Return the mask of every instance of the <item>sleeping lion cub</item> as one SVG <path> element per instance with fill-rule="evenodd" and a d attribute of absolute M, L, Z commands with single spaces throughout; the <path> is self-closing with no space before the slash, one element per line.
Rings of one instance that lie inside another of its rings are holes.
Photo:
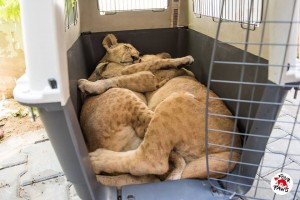
<path fill-rule="evenodd" d="M 79 89 L 83 92 L 94 95 L 87 98 L 83 105 L 80 118 L 81 126 L 85 136 L 92 165 L 96 174 L 105 173 L 114 174 L 131 174 L 118 177 L 131 177 L 130 181 L 119 183 L 111 177 L 106 180 L 104 176 L 99 176 L 101 182 L 119 186 L 123 184 L 156 181 L 158 176 L 162 179 L 207 178 L 205 136 L 205 122 L 206 94 L 207 88 L 196 80 L 191 72 L 181 68 L 192 63 L 194 59 L 190 56 L 172 59 L 165 53 L 140 57 L 138 52 L 132 45 L 124 43 L 118 43 L 115 35 L 109 34 L 104 39 L 102 44 L 107 51 L 89 80 L 83 79 L 78 81 Z M 240 157 L 239 151 L 231 151 L 223 146 L 240 146 L 240 140 L 239 136 L 234 137 L 230 134 L 208 131 L 208 143 L 217 144 L 208 146 L 209 160 L 210 177 L 220 178 L 224 176 L 223 172 L 231 171 Z M 208 120 L 208 125 L 210 129 L 226 131 L 233 131 L 235 122 L 230 118 L 220 117 L 209 115 Z M 210 100 L 208 106 L 209 113 L 225 115 L 232 115 L 221 100 Z M 218 97 L 210 90 L 209 95 L 213 97 Z M 170 162 L 175 166 L 170 169 Z"/>

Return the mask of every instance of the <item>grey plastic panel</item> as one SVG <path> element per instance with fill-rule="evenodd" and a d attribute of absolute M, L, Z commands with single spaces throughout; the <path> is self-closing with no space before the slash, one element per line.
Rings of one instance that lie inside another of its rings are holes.
<path fill-rule="evenodd" d="M 262 96 L 261 101 L 270 102 L 280 102 L 284 100 L 287 93 L 287 89 L 283 87 L 266 87 Z M 259 104 L 255 117 L 262 119 L 270 119 L 275 120 L 282 106 L 268 105 Z M 251 128 L 249 132 L 251 134 L 255 134 L 263 136 L 270 136 L 274 124 L 273 122 L 259 121 L 258 120 L 253 122 Z M 245 143 L 243 147 L 246 149 L 252 149 L 261 151 L 265 151 L 266 146 L 269 138 L 265 138 L 253 136 L 248 136 Z M 239 185 L 235 189 L 235 185 L 228 185 L 228 189 L 236 190 L 237 192 L 244 193 L 252 187 L 244 186 L 247 185 L 252 185 L 253 179 L 237 177 L 227 177 L 229 180 L 244 184 L 244 185 Z M 255 164 L 259 164 L 263 155 L 263 152 L 256 152 L 244 150 L 241 157 L 241 162 L 246 163 Z M 236 172 L 240 171 L 240 175 L 247 177 L 252 177 L 254 178 L 257 172 L 257 166 L 252 166 L 248 164 L 241 164 L 237 166 L 234 174 L 239 174 Z"/>
<path fill-rule="evenodd" d="M 190 54 L 195 58 L 195 62 L 191 68 L 200 82 L 206 85 L 207 84 L 207 80 L 213 46 L 214 39 L 192 30 L 186 30 L 189 32 L 188 49 L 188 54 Z M 215 60 L 242 62 L 244 51 L 235 47 L 225 44 L 218 44 L 216 54 Z M 213 72 L 213 79 L 230 80 L 239 80 L 241 72 L 241 65 L 215 65 Z M 226 98 L 237 99 L 238 90 L 239 85 L 234 85 L 219 83 L 211 83 L 211 89 L 222 98 Z M 263 95 L 265 87 L 247 85 L 243 87 L 241 99 L 250 99 L 251 95 L 251 89 L 255 86 L 255 91 L 254 100 L 260 101 Z M 266 83 L 268 82 L 268 67 L 258 68 L 258 77 L 257 82 Z M 254 67 L 246 67 L 244 81 L 250 82 L 253 81 L 256 68 Z M 267 63 L 267 60 L 258 57 L 247 52 L 247 62 L 257 63 L 258 59 L 261 63 Z M 240 109 L 239 116 L 248 116 L 248 112 L 250 104 L 248 103 L 240 103 L 241 108 Z M 234 114 L 236 107 L 236 102 L 225 101 L 225 103 Z M 239 120 L 239 129 L 244 132 L 246 128 L 246 120 Z M 252 105 L 252 109 L 251 116 L 254 117 L 259 105 Z"/>

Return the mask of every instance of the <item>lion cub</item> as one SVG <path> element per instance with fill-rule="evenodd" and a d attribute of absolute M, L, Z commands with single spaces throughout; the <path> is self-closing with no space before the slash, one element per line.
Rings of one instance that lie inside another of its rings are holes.
<path fill-rule="evenodd" d="M 189 56 L 174 59 L 168 58 L 164 54 L 146 57 L 142 61 L 137 50 L 132 45 L 124 43 L 118 43 L 116 37 L 110 34 L 102 42 L 107 51 L 99 66 L 89 79 L 94 81 L 98 78 L 108 78 L 93 82 L 83 79 L 79 80 L 79 87 L 82 92 L 97 95 L 88 98 L 84 103 L 81 113 L 80 120 L 90 153 L 90 157 L 94 171 L 98 174 L 102 172 L 111 174 L 126 173 L 136 176 L 165 174 L 169 169 L 169 158 L 180 161 L 182 170 L 175 170 L 170 179 L 187 178 L 207 178 L 205 150 L 205 110 L 207 105 L 210 113 L 225 115 L 232 115 L 221 100 L 210 100 L 206 106 L 206 87 L 198 82 L 189 72 L 181 67 L 193 63 L 193 58 Z M 218 178 L 223 177 L 223 173 L 233 169 L 240 156 L 239 152 L 223 146 L 240 146 L 240 137 L 214 131 L 208 131 L 208 141 L 217 145 L 208 145 L 209 161 L 210 176 Z M 232 131 L 234 127 L 233 119 L 209 115 L 208 120 L 208 125 L 210 129 L 225 131 Z M 210 96 L 217 97 L 214 93 L 209 91 Z"/>

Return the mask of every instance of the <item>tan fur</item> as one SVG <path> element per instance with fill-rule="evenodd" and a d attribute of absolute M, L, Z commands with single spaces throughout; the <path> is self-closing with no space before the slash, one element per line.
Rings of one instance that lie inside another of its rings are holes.
<path fill-rule="evenodd" d="M 106 63 L 105 67 L 96 68 L 90 79 L 97 77 L 97 72 L 103 78 L 110 78 L 93 82 L 83 79 L 79 80 L 79 87 L 81 91 L 91 94 L 102 94 L 88 98 L 84 103 L 80 118 L 82 128 L 89 148 L 92 165 L 96 174 L 103 172 L 112 174 L 119 173 L 129 173 L 134 176 L 140 176 L 152 174 L 157 175 L 164 175 L 169 169 L 169 160 L 175 162 L 175 168 L 166 179 L 191 178 L 207 178 L 205 151 L 205 128 L 206 88 L 193 77 L 191 72 L 180 68 L 193 62 L 193 58 L 189 56 L 173 59 L 169 58 L 168 54 L 150 55 L 139 58 L 138 51 L 132 46 L 123 48 L 126 43 L 117 43 L 117 39 L 111 34 L 104 39 L 103 44 L 106 49 L 107 53 L 101 62 Z M 239 161 L 239 152 L 216 146 L 209 146 L 209 153 L 213 158 L 209 158 L 210 170 L 225 172 L 233 169 L 235 163 L 229 164 L 226 160 Z M 209 128 L 227 131 L 233 131 L 234 122 L 229 118 L 209 116 L 208 121 Z M 213 143 L 228 146 L 232 145 L 232 135 L 209 131 L 209 143 Z M 225 115 L 232 115 L 221 100 L 211 100 L 208 106 L 209 112 Z M 235 136 L 233 145 L 239 148 L 240 138 Z M 211 176 L 219 178 L 223 174 L 211 174 Z M 146 93 L 145 98 L 136 92 Z M 210 96 L 217 97 L 214 93 L 210 92 Z M 134 57 L 131 61 L 128 57 Z"/>

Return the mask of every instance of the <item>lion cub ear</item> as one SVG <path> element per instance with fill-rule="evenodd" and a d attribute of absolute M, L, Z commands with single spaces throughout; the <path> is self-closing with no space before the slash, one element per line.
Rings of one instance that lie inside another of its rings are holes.
<path fill-rule="evenodd" d="M 117 44 L 117 40 L 116 36 L 112 34 L 107 34 L 102 43 L 103 47 L 107 50 L 112 46 L 116 44 Z"/>

